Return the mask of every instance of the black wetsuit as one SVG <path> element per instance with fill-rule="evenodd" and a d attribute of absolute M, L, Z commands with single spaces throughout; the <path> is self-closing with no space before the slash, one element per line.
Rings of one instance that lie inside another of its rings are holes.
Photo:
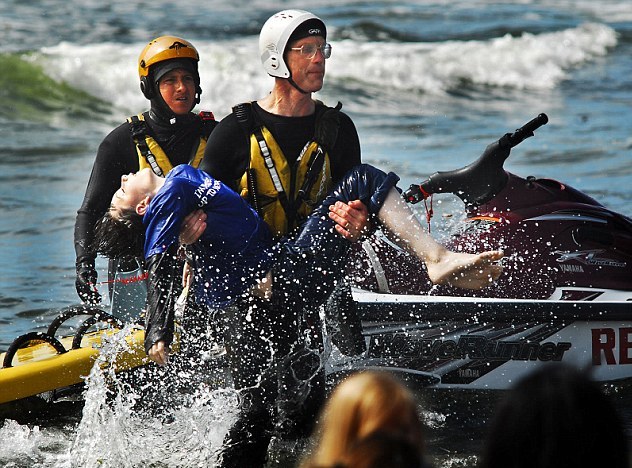
<path fill-rule="evenodd" d="M 77 265 L 90 265 L 93 269 L 96 255 L 89 252 L 87 248 L 94 237 L 94 225 L 105 213 L 109 206 L 113 195 L 120 186 L 121 175 L 139 171 L 139 158 L 128 123 L 123 123 L 106 136 L 99 147 L 82 204 L 78 211 L 75 224 L 74 239 Z M 168 156 L 173 166 L 190 163 L 192 153 L 197 147 L 201 133 L 209 131 L 199 116 L 193 113 L 179 117 L 174 125 L 148 111 L 144 113 L 149 135 L 155 139 Z"/>
<path fill-rule="evenodd" d="M 277 294 L 270 303 L 252 297 L 226 312 L 227 328 L 226 343 L 231 353 L 231 371 L 236 388 L 240 389 L 245 403 L 240 416 L 227 435 L 222 452 L 221 467 L 259 467 L 264 465 L 269 442 L 273 433 L 285 437 L 304 436 L 309 432 L 324 398 L 324 373 L 320 362 L 318 336 L 310 351 L 290 330 L 294 330 L 296 321 L 317 321 L 317 311 L 309 310 L 308 304 L 288 306 Z M 231 114 L 223 119 L 210 138 L 200 168 L 234 189 L 248 165 L 250 158 L 250 136 L 238 121 L 235 115 Z M 283 117 L 264 111 L 256 102 L 251 106 L 258 119 L 273 135 L 290 164 L 294 162 L 307 142 L 315 136 L 316 114 L 303 117 Z M 349 170 L 360 164 L 360 148 L 358 135 L 352 120 L 345 114 L 341 113 L 336 143 L 328 151 L 334 184 L 340 181 Z M 336 288 L 336 294 L 350 298 L 348 286 Z M 335 309 L 350 314 L 350 304 L 335 304 Z M 280 317 L 283 310 L 295 312 Z M 318 326 L 314 325 L 311 330 L 317 334 Z M 272 364 L 270 351 L 275 354 Z M 290 378 L 294 373 L 300 380 Z M 274 274 L 282 274 L 283 268 Z"/>

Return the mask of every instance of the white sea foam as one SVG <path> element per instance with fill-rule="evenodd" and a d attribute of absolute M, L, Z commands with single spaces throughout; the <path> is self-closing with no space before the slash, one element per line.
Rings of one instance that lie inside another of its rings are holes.
<path fill-rule="evenodd" d="M 372 91 L 429 93 L 434 94 L 456 91 L 465 84 L 469 85 L 523 89 L 553 89 L 568 76 L 570 71 L 608 53 L 617 43 L 617 33 L 606 24 L 588 23 L 571 29 L 539 34 L 525 33 L 518 37 L 507 35 L 483 41 L 452 41 L 436 43 L 403 43 L 342 40 L 334 43 L 334 53 L 328 63 L 327 87 L 336 85 L 367 88 Z M 44 50 L 36 58 L 54 78 L 67 82 L 113 104 L 117 115 L 145 110 L 147 103 L 138 89 L 138 78 L 135 63 L 143 44 L 124 45 L 112 43 L 85 45 L 62 43 Z M 238 102 L 262 97 L 271 89 L 272 79 L 263 73 L 257 55 L 256 37 L 246 37 L 232 40 L 196 43 L 201 56 L 200 68 L 203 92 L 200 108 L 213 110 L 220 118 L 230 112 L 231 106 Z"/>
<path fill-rule="evenodd" d="M 610 23 L 625 22 L 632 21 L 632 4 L 629 2 L 623 2 L 616 0 L 603 0 L 599 1 L 589 0 L 551 0 L 551 4 L 555 8 L 562 10 L 574 11 L 581 11 L 586 14 L 590 14 L 602 21 Z"/>
<path fill-rule="evenodd" d="M 332 60 L 328 76 L 334 79 L 349 79 L 375 86 L 406 91 L 437 93 L 458 89 L 463 83 L 499 87 L 550 89 L 558 85 L 567 75 L 568 71 L 607 53 L 617 42 L 616 32 L 606 25 L 593 23 L 562 31 L 537 35 L 526 33 L 517 38 L 509 35 L 484 41 L 452 41 L 441 43 L 359 43 L 343 41 L 335 46 L 336 61 Z"/>
<path fill-rule="evenodd" d="M 0 439 L 2 443 L 0 447 L 0 463 L 2 466 L 21 466 L 34 465 L 45 456 L 41 449 L 47 445 L 47 437 L 46 432 L 41 430 L 38 426 L 29 427 L 28 425 L 22 425 L 13 420 L 5 420 L 3 424 L 0 428 Z M 19 459 L 20 465 L 17 464 Z M 9 460 L 14 461 L 13 464 Z"/>
<path fill-rule="evenodd" d="M 36 54 L 34 60 L 41 62 L 48 74 L 58 80 L 66 82 L 112 104 L 114 108 L 112 113 L 117 116 L 140 112 L 147 108 L 147 102 L 139 90 L 139 79 L 136 65 L 139 52 L 145 44 L 124 44 L 108 43 L 85 45 L 64 42 L 52 47 L 42 49 L 41 54 Z M 210 42 L 196 41 L 196 45 L 201 57 L 200 66 L 201 84 L 203 91 L 199 108 L 212 110 L 220 118 L 229 113 L 232 106 L 241 100 L 256 99 L 266 94 L 271 88 L 272 79 L 263 73 L 256 52 L 256 38 L 250 37 L 231 40 Z"/>

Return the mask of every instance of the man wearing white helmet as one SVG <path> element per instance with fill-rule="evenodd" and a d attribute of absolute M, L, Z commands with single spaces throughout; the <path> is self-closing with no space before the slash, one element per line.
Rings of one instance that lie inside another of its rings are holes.
<path fill-rule="evenodd" d="M 300 10 L 284 10 L 272 16 L 262 27 L 259 43 L 260 55 L 265 71 L 276 79 L 271 93 L 260 100 L 235 106 L 234 111 L 220 123 L 210 139 L 200 168 L 235 188 L 256 205 L 278 236 L 283 236 L 296 227 L 311 209 L 308 205 L 315 206 L 314 199 L 323 198 L 329 188 L 349 170 L 361 162 L 359 138 L 354 124 L 347 115 L 312 98 L 312 94 L 322 89 L 325 72 L 325 60 L 331 56 L 332 48 L 326 41 L 327 31 L 323 21 L 311 13 Z M 339 207 L 332 214 L 339 223 L 337 231 L 351 240 L 359 238 L 366 227 L 367 211 L 360 203 L 352 202 L 350 206 Z M 314 162 L 312 176 L 316 182 L 303 187 L 310 160 Z M 263 169 L 265 161 L 261 151 L 268 151 L 274 166 L 274 172 Z M 281 182 L 281 187 L 270 182 L 278 177 Z"/>
<path fill-rule="evenodd" d="M 326 42 L 327 30 L 322 20 L 310 12 L 299 10 L 284 10 L 270 17 L 262 27 L 259 43 L 260 56 L 265 71 L 276 79 L 271 93 L 259 101 L 240 104 L 217 127 L 210 138 L 200 168 L 235 189 L 255 207 L 278 239 L 287 235 L 299 226 L 332 188 L 349 170 L 361 163 L 359 138 L 354 124 L 347 115 L 312 98 L 312 94 L 323 87 L 326 60 L 331 56 L 332 46 Z M 288 324 L 313 319 L 315 314 L 300 310 L 273 294 L 271 302 L 241 304 L 249 313 L 239 312 L 229 318 L 230 332 L 226 334 L 227 347 L 230 351 L 233 380 L 247 402 L 239 419 L 229 432 L 222 451 L 222 467 L 263 467 L 272 431 L 282 435 L 297 435 L 295 430 L 309 431 L 324 396 L 324 381 L 317 344 L 315 354 L 297 344 L 300 340 L 288 331 L 296 328 Z M 347 204 L 339 202 L 330 208 L 329 215 L 336 223 L 335 230 L 349 240 L 358 240 L 369 225 L 367 209 L 358 199 Z M 296 379 L 303 380 L 304 392 L 296 390 Z M 347 286 L 336 291 L 350 297 Z M 351 313 L 348 303 L 338 309 Z M 252 318 L 244 322 L 241 317 Z"/>

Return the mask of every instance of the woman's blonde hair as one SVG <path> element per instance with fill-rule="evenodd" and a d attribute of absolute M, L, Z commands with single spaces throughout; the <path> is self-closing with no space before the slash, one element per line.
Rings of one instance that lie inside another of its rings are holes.
<path fill-rule="evenodd" d="M 423 451 L 423 429 L 414 397 L 407 387 L 390 373 L 383 371 L 364 371 L 352 375 L 338 385 L 325 405 L 316 431 L 317 443 L 313 450 L 312 456 L 301 465 L 303 468 L 335 466 L 349 450 L 359 440 L 377 432 L 387 432 L 404 437 L 419 448 L 420 457 Z"/>

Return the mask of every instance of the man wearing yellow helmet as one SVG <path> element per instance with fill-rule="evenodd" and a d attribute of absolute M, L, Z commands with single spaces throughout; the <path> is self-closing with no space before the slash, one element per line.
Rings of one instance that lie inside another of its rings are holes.
<path fill-rule="evenodd" d="M 163 176 L 179 164 L 190 164 L 197 167 L 202 159 L 208 137 L 216 123 L 210 111 L 194 115 L 191 111 L 199 101 L 201 90 L 198 69 L 199 53 L 189 41 L 173 36 L 162 36 L 151 41 L 140 54 L 138 64 L 141 92 L 151 103 L 149 111 L 129 118 L 105 137 L 99 147 L 82 204 L 77 213 L 74 237 L 76 256 L 76 290 L 82 301 L 97 304 L 101 299 L 95 286 L 97 279 L 94 255 L 86 250 L 93 238 L 95 222 L 107 211 L 111 198 L 119 187 L 122 176 L 149 166 L 157 175 Z M 110 276 L 114 276 L 118 263 L 132 259 L 118 259 L 110 262 Z"/>

